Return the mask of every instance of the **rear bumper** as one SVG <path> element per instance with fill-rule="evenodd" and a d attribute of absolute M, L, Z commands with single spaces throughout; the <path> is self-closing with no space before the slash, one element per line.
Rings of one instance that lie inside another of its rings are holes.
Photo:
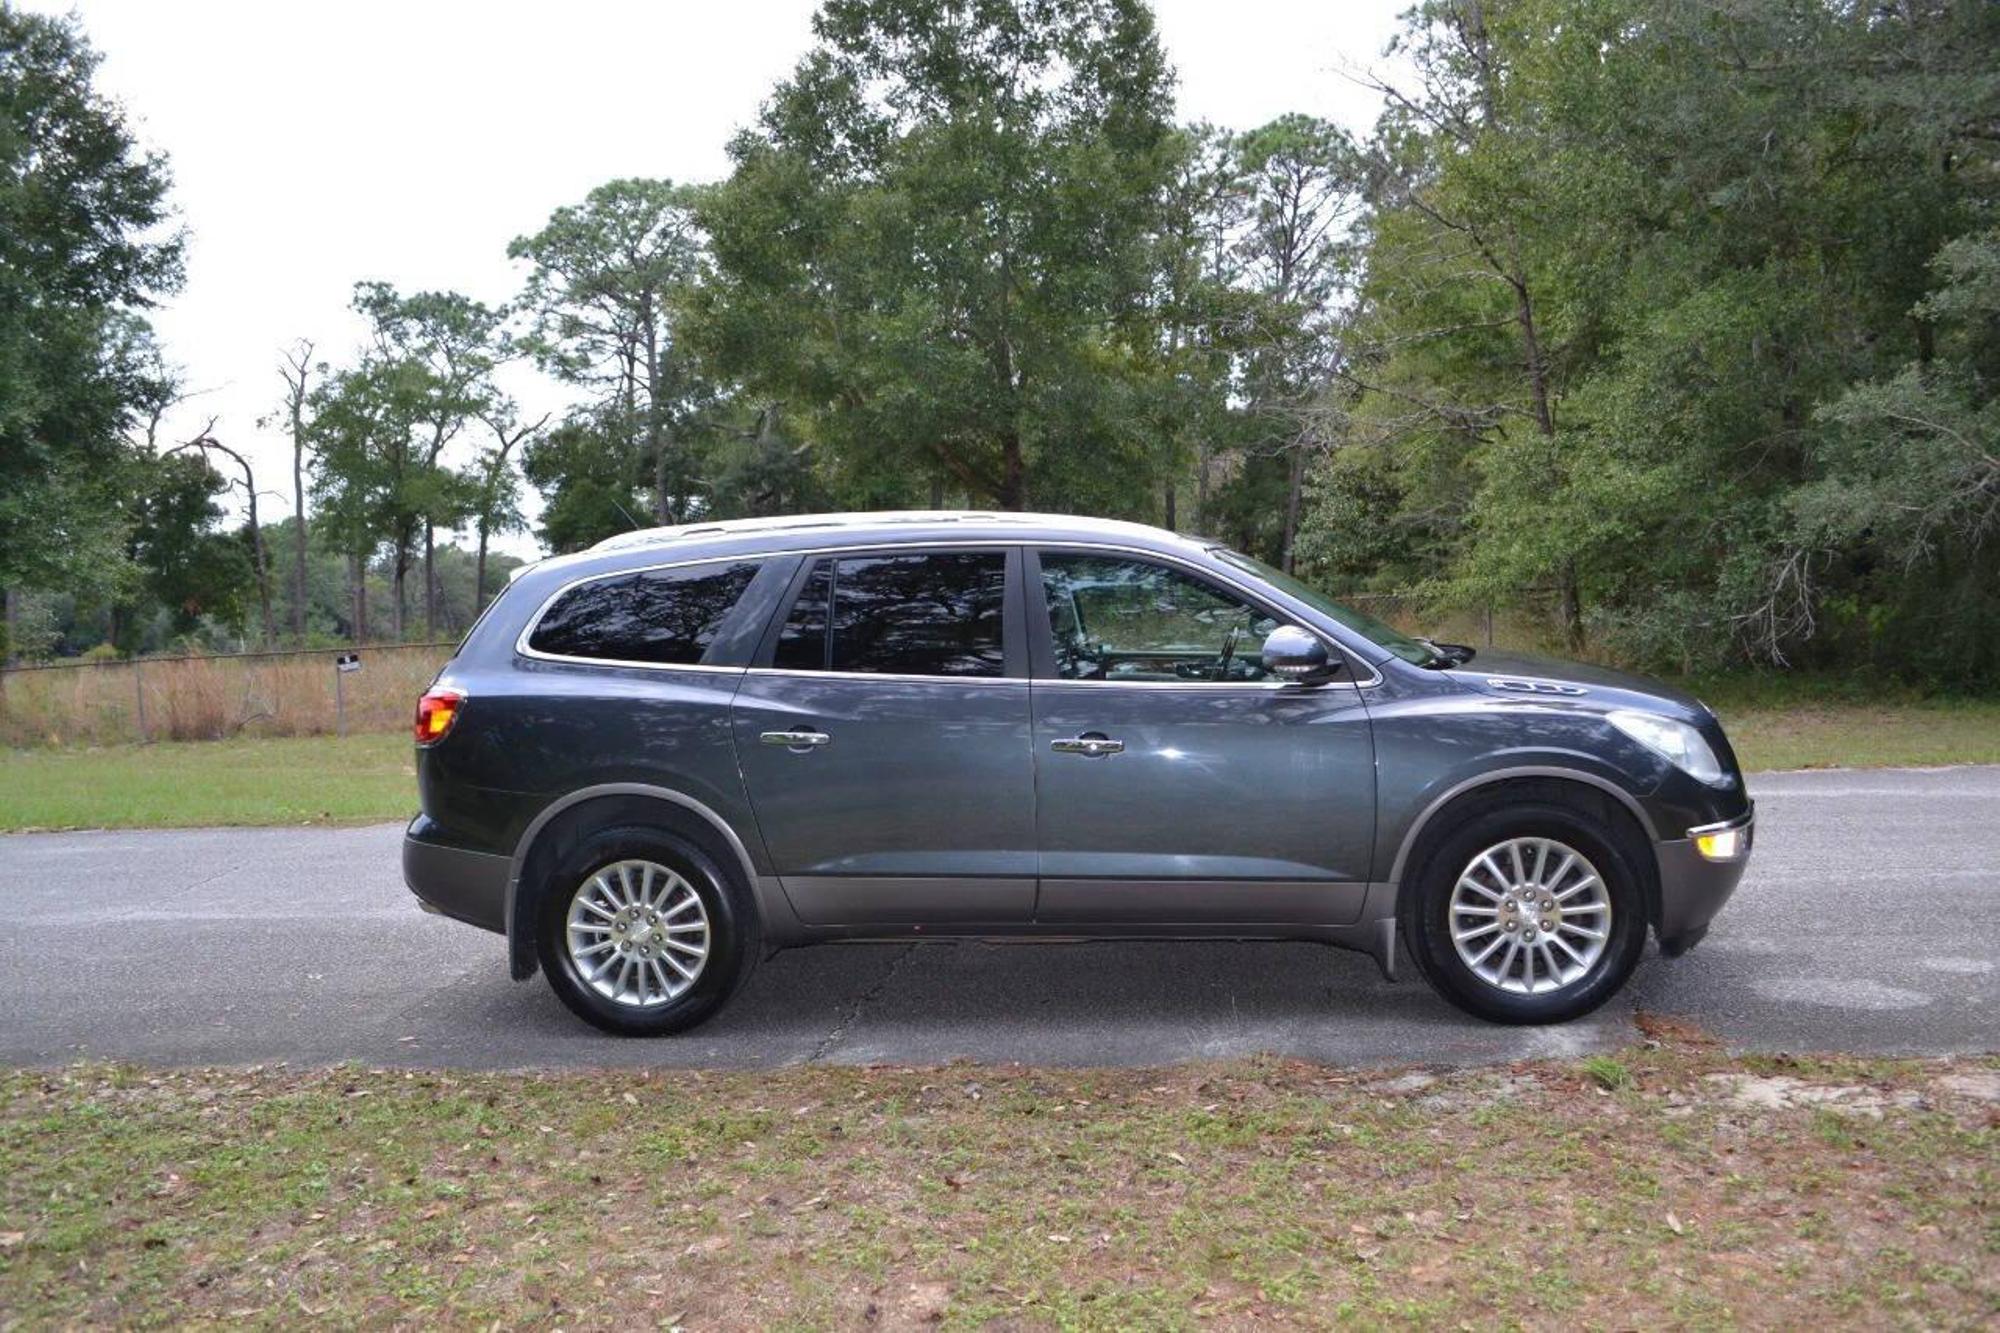
<path fill-rule="evenodd" d="M 437 826 L 421 814 L 410 824 L 403 843 L 402 864 L 405 883 L 428 909 L 502 935 L 506 932 L 506 900 L 511 868 L 510 857 L 456 847 L 437 839 Z"/>
<path fill-rule="evenodd" d="M 1659 917 L 1655 924 L 1662 952 L 1669 957 L 1679 956 L 1695 946 L 1705 936 L 1712 920 L 1730 898 L 1744 873 L 1754 840 L 1754 808 L 1726 824 L 1691 830 L 1688 837 L 1655 843 L 1660 889 Z M 1738 827 L 1745 832 L 1740 853 L 1729 860 L 1709 860 L 1698 850 L 1694 834 Z"/>

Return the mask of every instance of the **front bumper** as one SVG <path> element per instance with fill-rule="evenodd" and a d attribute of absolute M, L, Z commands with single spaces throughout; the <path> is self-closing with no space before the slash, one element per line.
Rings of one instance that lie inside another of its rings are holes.
<path fill-rule="evenodd" d="M 1745 870 L 1754 840 L 1754 808 L 1723 824 L 1689 830 L 1689 836 L 1655 843 L 1660 892 L 1659 913 L 1655 926 L 1663 955 L 1674 958 L 1694 947 L 1707 933 L 1710 923 L 1732 895 Z M 1701 833 L 1741 828 L 1743 834 L 1739 853 L 1728 860 L 1710 860 L 1697 848 L 1696 837 Z"/>
<path fill-rule="evenodd" d="M 510 857 L 456 847 L 439 839 L 437 825 L 420 814 L 408 827 L 403 845 L 402 862 L 405 883 L 428 909 L 496 933 L 506 934 L 506 897 L 511 874 Z"/>

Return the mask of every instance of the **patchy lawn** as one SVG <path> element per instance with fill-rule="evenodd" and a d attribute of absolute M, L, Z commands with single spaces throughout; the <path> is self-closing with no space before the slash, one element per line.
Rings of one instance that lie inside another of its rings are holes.
<path fill-rule="evenodd" d="M 411 738 L 402 732 L 336 737 L 265 738 L 70 749 L 0 750 L 0 830 L 165 827 L 375 822 L 409 817 L 417 802 Z"/>
<path fill-rule="evenodd" d="M 208 1321 L 706 1327 L 978 1325 L 1126 1327 L 1248 1322 L 1641 1327 L 1674 1324 L 1989 1326 L 2000 1315 L 1999 1062 L 1729 1060 L 1684 1032 L 1664 1044 L 1592 1060 L 1473 1072 L 1351 1072 L 1280 1062 L 1148 1071 L 795 1068 L 772 1073 L 468 1074 L 260 1069 L 161 1073 L 105 1066 L 0 1074 L 0 1311 L 28 1325 Z"/>
<path fill-rule="evenodd" d="M 1726 700 L 1712 701 L 1746 770 L 1846 767 L 1928 766 L 1973 763 L 2000 763 L 2000 700 L 1959 700 L 1875 705 L 1843 702 L 1734 705 Z"/>

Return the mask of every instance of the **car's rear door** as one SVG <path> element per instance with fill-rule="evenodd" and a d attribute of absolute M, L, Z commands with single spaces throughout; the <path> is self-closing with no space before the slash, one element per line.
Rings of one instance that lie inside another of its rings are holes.
<path fill-rule="evenodd" d="M 1160 555 L 1050 546 L 1024 552 L 1032 659 L 1040 882 L 1037 921 L 1171 925 L 1347 924 L 1359 918 L 1369 872 L 1376 810 L 1372 738 L 1351 662 L 1330 683 L 1308 686 L 1265 678 L 1260 644 L 1286 618 L 1209 573 Z"/>
<path fill-rule="evenodd" d="M 806 557 L 736 698 L 731 720 L 739 761 L 761 834 L 789 900 L 804 922 L 827 925 L 1020 923 L 1030 917 L 1035 894 L 1036 856 L 1027 656 L 1018 549 L 990 545 L 838 552 Z"/>

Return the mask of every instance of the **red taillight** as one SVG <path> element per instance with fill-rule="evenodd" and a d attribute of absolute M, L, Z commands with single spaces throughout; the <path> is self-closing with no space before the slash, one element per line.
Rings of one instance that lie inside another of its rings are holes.
<path fill-rule="evenodd" d="M 415 742 L 420 745 L 434 744 L 444 738 L 452 728 L 465 698 L 463 691 L 447 687 L 435 687 L 424 694 L 419 700 L 414 721 Z"/>

